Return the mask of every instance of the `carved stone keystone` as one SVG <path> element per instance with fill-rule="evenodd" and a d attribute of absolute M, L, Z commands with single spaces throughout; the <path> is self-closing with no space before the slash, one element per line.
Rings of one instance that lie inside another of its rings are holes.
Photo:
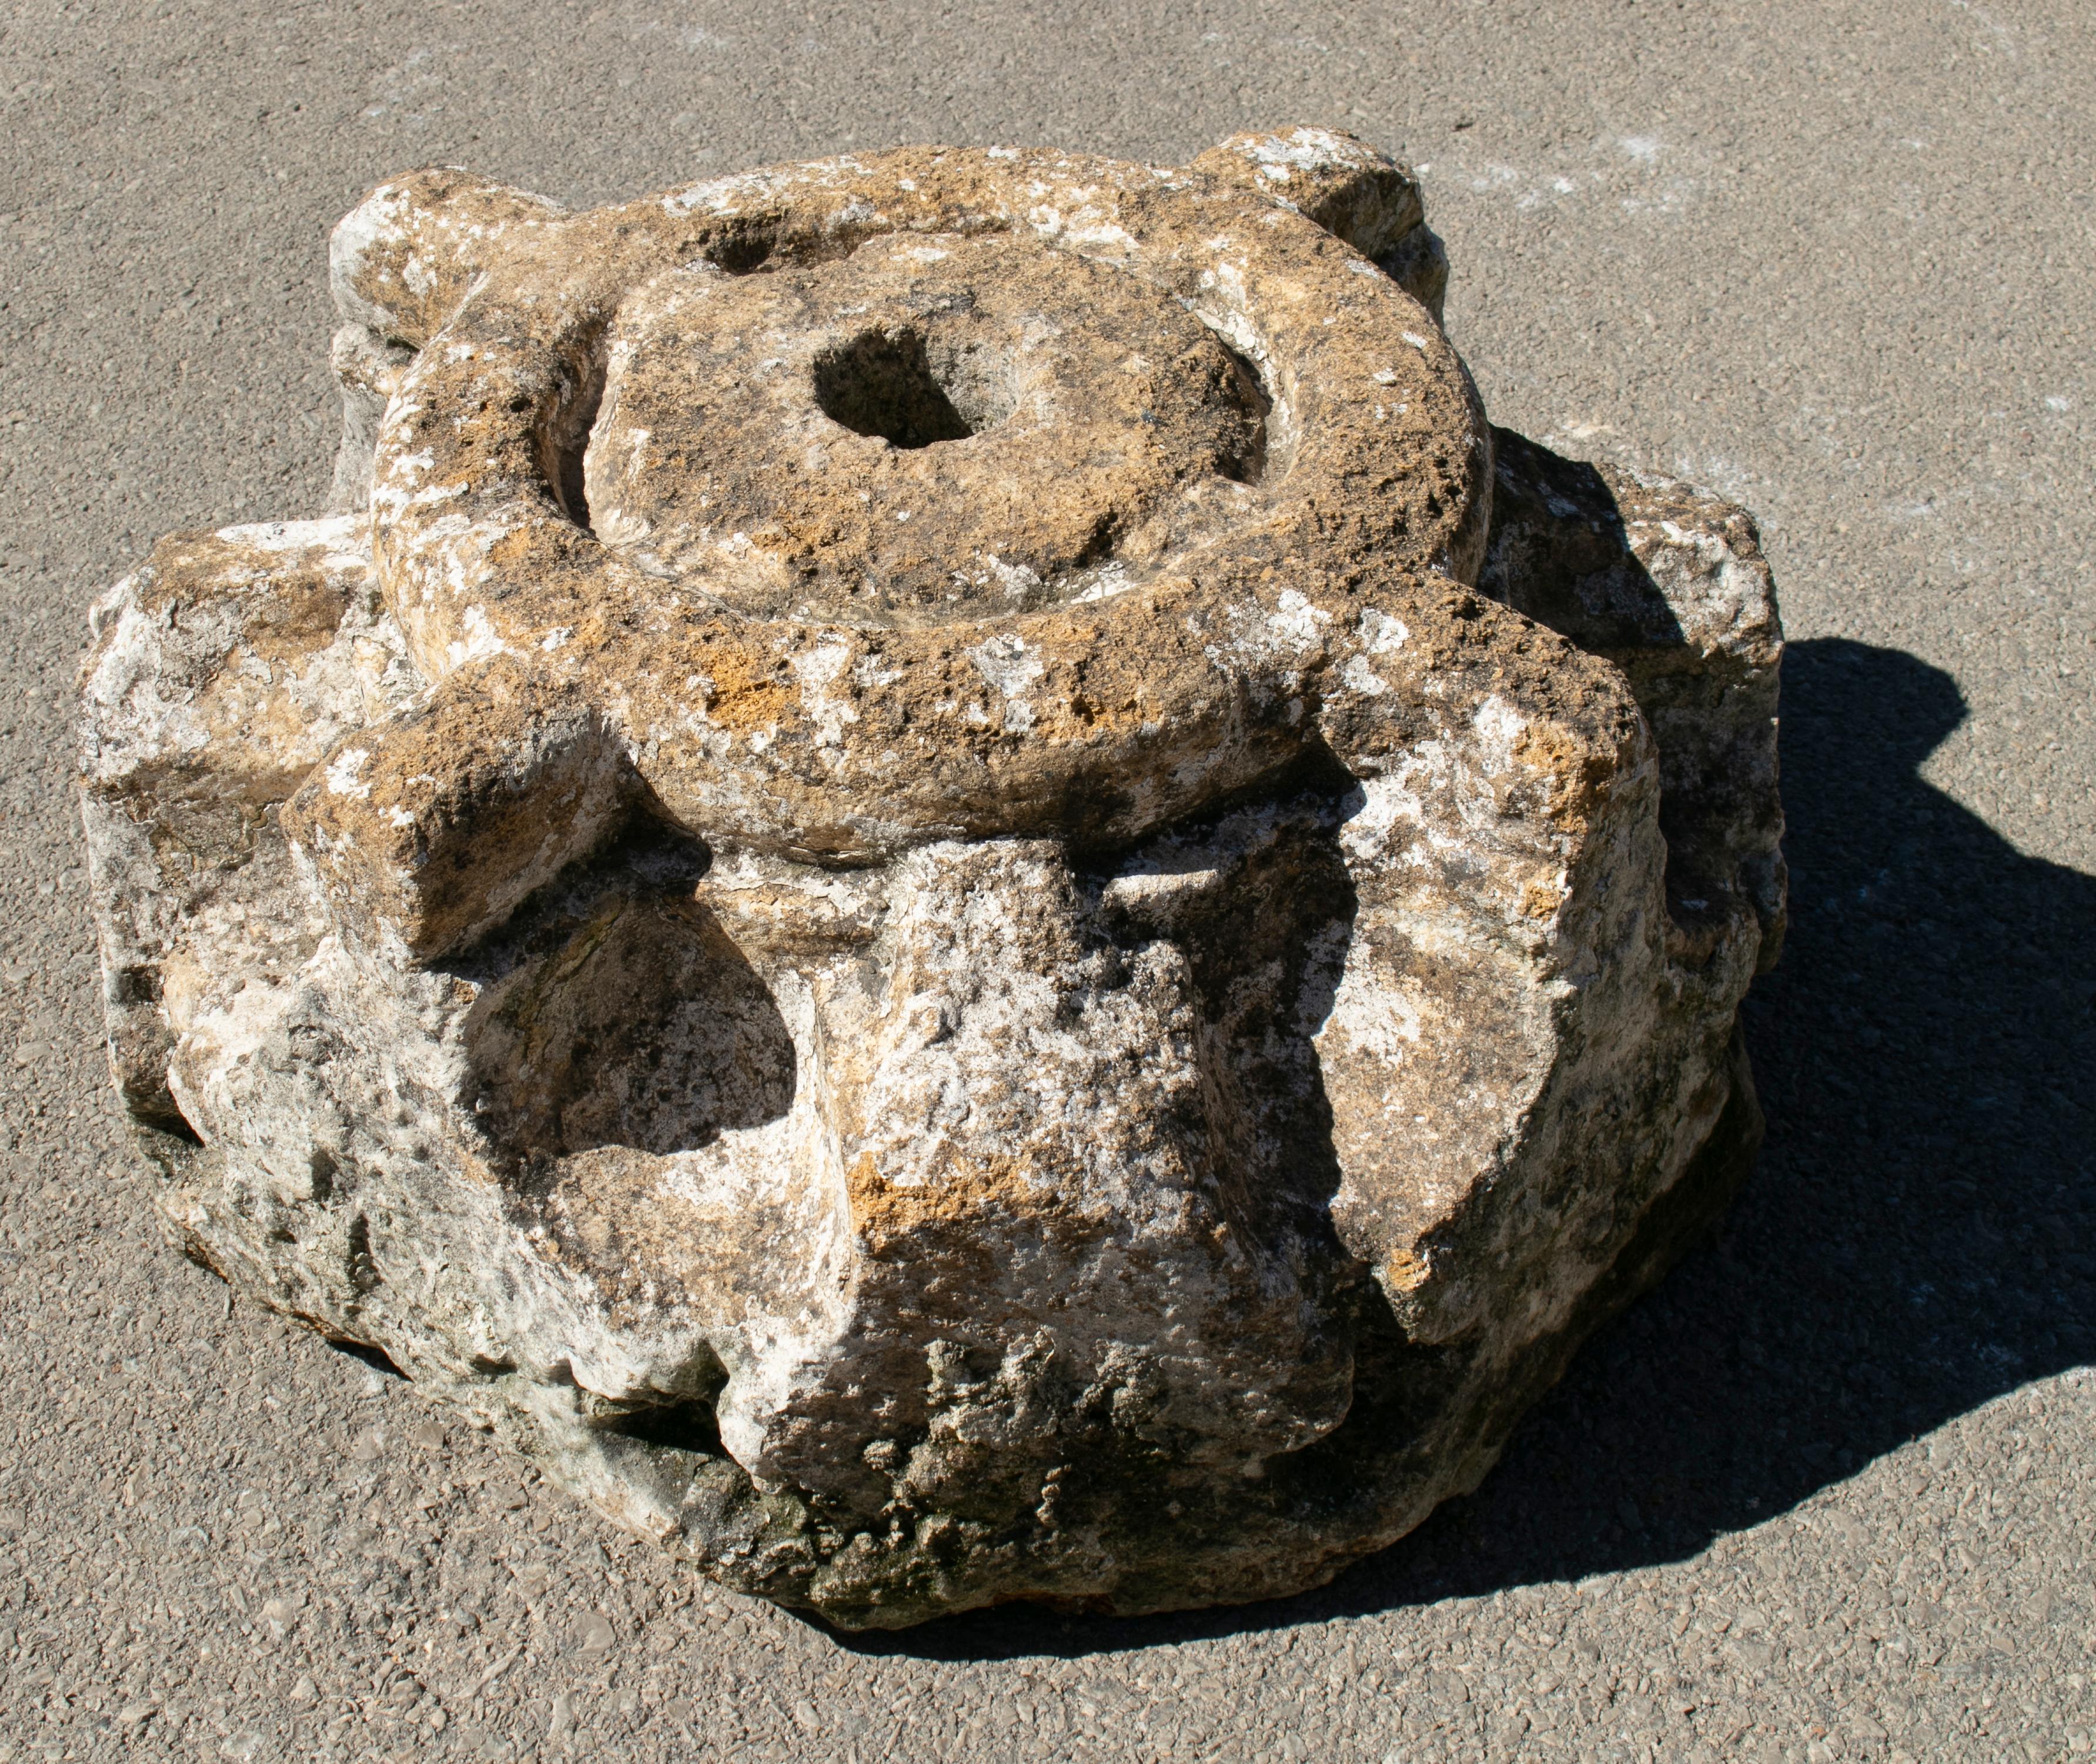
<path fill-rule="evenodd" d="M 1746 516 L 1676 485 L 1609 476 L 1491 428 L 1436 315 L 1447 264 L 1405 168 L 1342 134 L 1240 137 L 1177 170 L 1046 152 L 919 149 L 756 171 L 584 214 L 444 169 L 382 184 L 336 228 L 331 253 L 346 427 L 333 517 L 169 539 L 96 606 L 81 762 L 114 1068 L 186 1247 L 258 1300 L 392 1360 L 578 1493 L 736 1587 L 868 1626 L 1020 1597 L 1126 1613 L 1281 1594 L 1324 1579 L 1475 1482 L 1580 1339 L 1715 1216 L 1752 1158 L 1760 1125 L 1734 1019 L 1783 919 L 1773 721 L 1780 641 L 1769 576 Z"/>

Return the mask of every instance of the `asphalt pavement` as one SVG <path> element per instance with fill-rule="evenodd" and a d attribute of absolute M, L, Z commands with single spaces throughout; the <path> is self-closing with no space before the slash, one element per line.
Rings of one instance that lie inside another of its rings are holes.
<path fill-rule="evenodd" d="M 2066 1759 L 2096 1747 L 2096 10 L 2069 0 L 1289 3 L 375 5 L 16 3 L 0 33 L 0 1764 L 35 1758 L 1168 1759 Z M 1277 1605 L 1113 1622 L 1002 1610 L 867 1640 L 714 1591 L 535 1481 L 387 1374 L 239 1302 L 161 1242 L 101 1063 L 92 941 L 69 781 L 70 701 L 89 599 L 165 531 L 321 511 L 336 425 L 324 277 L 326 229 L 378 178 L 443 160 L 585 204 L 758 163 L 917 141 L 1050 143 L 1177 163 L 1238 129 L 1306 122 L 1346 127 L 1413 160 L 1454 263 L 1448 321 L 1497 419 L 1570 452 L 1692 478 L 1758 513 L 1791 632 L 1784 738 L 1795 919 L 1785 958 L 1747 1010 L 1771 1133 L 1761 1168 L 1720 1238 L 1588 1348 L 1479 1491 L 1322 1592 Z"/>

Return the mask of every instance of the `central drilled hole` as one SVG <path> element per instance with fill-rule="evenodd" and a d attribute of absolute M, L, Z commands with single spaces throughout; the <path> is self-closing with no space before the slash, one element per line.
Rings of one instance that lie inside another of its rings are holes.
<path fill-rule="evenodd" d="M 928 352 L 923 334 L 907 330 L 870 330 L 815 359 L 813 390 L 823 413 L 854 433 L 884 439 L 898 448 L 910 449 L 967 439 L 1008 415 L 1013 399 L 999 376 L 972 351 L 937 360 Z"/>

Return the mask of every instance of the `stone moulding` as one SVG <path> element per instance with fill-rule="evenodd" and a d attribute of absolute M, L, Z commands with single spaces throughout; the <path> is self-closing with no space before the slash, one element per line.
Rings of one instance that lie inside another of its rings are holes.
<path fill-rule="evenodd" d="M 331 257 L 345 421 L 332 517 L 168 539 L 95 606 L 81 762 L 113 1067 L 181 1242 L 242 1290 L 338 1340 L 368 1344 L 600 1509 L 740 1589 L 875 1627 L 1014 1598 L 1128 1613 L 1273 1596 L 1320 1583 L 1475 1482 L 1582 1338 L 1710 1225 L 1750 1164 L 1760 1130 L 1736 1012 L 1783 926 L 1774 713 L 1781 641 L 1769 572 L 1744 513 L 1679 485 L 1608 474 L 1492 427 L 1439 318 L 1448 262 L 1405 168 L 1343 134 L 1240 136 L 1178 169 L 1018 150 L 915 149 L 757 171 L 583 214 L 444 168 L 382 184 L 335 229 Z"/>

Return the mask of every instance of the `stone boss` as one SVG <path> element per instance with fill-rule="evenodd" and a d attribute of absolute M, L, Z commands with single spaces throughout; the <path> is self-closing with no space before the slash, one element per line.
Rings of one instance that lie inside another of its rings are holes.
<path fill-rule="evenodd" d="M 1735 1015 L 1783 920 L 1774 720 L 1780 642 L 1769 575 L 1745 516 L 1677 485 L 1605 475 L 1492 428 L 1437 318 L 1446 262 L 1404 168 L 1347 137 L 1310 129 L 1237 138 L 1176 169 L 1042 152 L 919 149 L 753 172 L 585 214 L 442 169 L 380 186 L 333 236 L 345 421 L 335 517 L 170 539 L 97 605 L 81 759 L 113 1064 L 181 1242 L 243 1290 L 338 1338 L 369 1344 L 602 1509 L 740 1588 L 873 1626 L 1015 1597 L 1129 1612 L 1278 1594 L 1320 1581 L 1474 1483 L 1586 1331 L 1651 1280 L 1730 1196 L 1760 1131 Z"/>

